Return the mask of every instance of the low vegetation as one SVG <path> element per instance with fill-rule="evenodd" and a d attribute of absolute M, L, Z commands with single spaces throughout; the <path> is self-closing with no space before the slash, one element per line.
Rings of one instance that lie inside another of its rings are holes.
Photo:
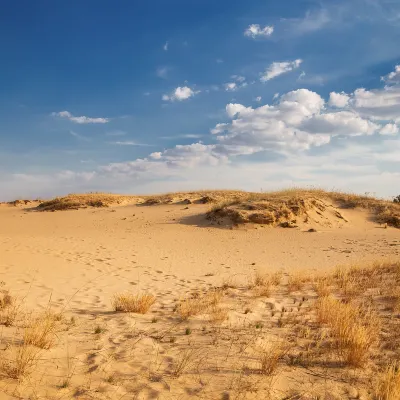
<path fill-rule="evenodd" d="M 232 277 L 236 284 L 225 285 L 221 276 L 221 286 L 195 291 L 184 298 L 165 301 L 160 297 L 156 303 L 153 294 L 116 293 L 112 301 L 113 310 L 137 315 L 107 313 L 91 316 L 93 322 L 89 324 L 67 318 L 50 310 L 34 313 L 20 309 L 14 325 L 6 328 L 7 338 L 14 338 L 0 349 L 0 384 L 13 390 L 24 382 L 37 382 L 35 390 L 46 394 L 50 390 L 60 390 L 60 397 L 71 397 L 70 393 L 86 394 L 88 398 L 106 399 L 118 396 L 144 398 L 156 388 L 162 394 L 181 397 L 181 388 L 200 398 L 215 398 L 266 399 L 270 400 L 327 398 L 340 399 L 397 400 L 400 394 L 400 376 L 398 360 L 400 356 L 400 320 L 397 305 L 400 298 L 400 263 L 392 261 L 365 265 L 340 266 L 329 274 L 312 277 L 305 272 L 284 276 L 280 273 L 268 274 L 260 270 L 250 275 Z M 63 334 L 81 335 L 79 344 L 87 349 L 72 357 L 68 356 L 71 347 L 60 351 Z M 1 311 L 9 308 L 14 302 L 11 292 L 3 291 L 0 300 Z M 58 377 L 57 385 L 43 378 L 54 374 L 63 362 L 69 366 Z M 85 379 L 99 386 L 81 385 Z"/>
<path fill-rule="evenodd" d="M 114 296 L 112 303 L 115 311 L 120 312 L 128 312 L 142 314 L 146 314 L 149 310 L 151 306 L 155 303 L 156 299 L 153 295 L 149 294 L 136 294 L 136 295 L 128 293 L 119 293 Z"/>

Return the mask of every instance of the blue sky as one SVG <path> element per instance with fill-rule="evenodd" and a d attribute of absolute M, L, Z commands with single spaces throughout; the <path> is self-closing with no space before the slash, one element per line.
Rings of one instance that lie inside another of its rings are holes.
<path fill-rule="evenodd" d="M 49 196 L 94 190 L 128 193 L 144 193 L 203 188 L 273 189 L 289 186 L 319 186 L 362 192 L 373 192 L 383 196 L 397 195 L 400 189 L 400 66 L 400 3 L 394 0 L 310 1 L 296 0 L 276 1 L 176 0 L 132 1 L 25 1 L 3 1 L 0 20 L 0 201 L 21 197 Z"/>

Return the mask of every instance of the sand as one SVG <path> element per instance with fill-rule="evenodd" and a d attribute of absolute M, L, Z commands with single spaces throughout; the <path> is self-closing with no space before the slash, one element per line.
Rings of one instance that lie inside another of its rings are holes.
<path fill-rule="evenodd" d="M 211 206 L 199 204 L 177 204 L 146 206 L 131 204 L 100 208 L 90 208 L 49 213 L 32 211 L 31 204 L 17 207 L 0 205 L 0 281 L 5 282 L 3 286 L 22 299 L 26 308 L 38 310 L 49 307 L 64 314 L 66 322 L 72 317 L 76 321 L 60 333 L 57 346 L 46 355 L 41 375 L 17 385 L 12 380 L 0 378 L 0 399 L 19 398 L 25 393 L 38 398 L 170 398 L 192 398 L 193 381 L 184 378 L 165 380 L 157 375 L 157 362 L 170 362 L 183 355 L 169 346 L 158 343 L 151 337 L 136 336 L 137 330 L 164 330 L 175 324 L 172 319 L 164 326 L 153 318 L 160 319 L 175 304 L 176 300 L 196 290 L 207 290 L 231 279 L 245 281 L 254 271 L 281 272 L 285 276 L 299 271 L 310 276 L 330 271 L 337 265 L 362 264 L 384 259 L 400 260 L 400 230 L 391 227 L 387 228 L 371 221 L 366 210 L 354 209 L 340 210 L 345 220 L 314 224 L 315 232 L 308 232 L 305 227 L 290 229 L 251 225 L 231 229 L 205 220 L 205 214 Z M 127 291 L 153 293 L 157 300 L 152 312 L 140 318 L 133 314 L 113 314 L 111 302 L 114 293 Z M 265 304 L 255 301 L 250 321 L 261 321 Z M 227 390 L 216 385 L 204 398 L 221 398 Z M 4 350 L 13 333 L 2 329 L 0 349 Z M 240 326 L 242 312 L 232 310 L 230 319 L 235 327 Z M 178 324 L 181 340 L 193 340 L 194 336 L 184 336 L 187 323 Z M 97 335 L 93 333 L 98 325 L 105 329 L 104 334 Z M 62 382 L 71 374 L 71 381 L 64 388 Z M 118 384 L 112 381 L 114 375 L 119 376 Z M 272 308 L 280 301 L 274 298 Z M 247 304 L 246 294 L 241 303 Z"/>

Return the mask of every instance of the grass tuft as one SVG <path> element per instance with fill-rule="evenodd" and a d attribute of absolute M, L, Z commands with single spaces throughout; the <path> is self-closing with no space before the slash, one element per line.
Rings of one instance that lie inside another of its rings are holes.
<path fill-rule="evenodd" d="M 155 296 L 148 294 L 139 294 L 135 295 L 128 293 L 119 293 L 114 296 L 112 303 L 115 311 L 120 312 L 129 312 L 141 314 L 146 314 L 150 308 L 155 302 L 156 300 Z"/>

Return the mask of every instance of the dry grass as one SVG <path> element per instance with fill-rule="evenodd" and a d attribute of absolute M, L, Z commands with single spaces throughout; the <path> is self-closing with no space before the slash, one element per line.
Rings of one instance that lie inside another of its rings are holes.
<path fill-rule="evenodd" d="M 374 400 L 396 400 L 400 399 L 400 373 L 399 364 L 393 363 L 388 365 L 386 369 L 378 376 L 375 387 L 374 396 Z"/>
<path fill-rule="evenodd" d="M 146 314 L 152 305 L 154 304 L 156 300 L 155 296 L 148 294 L 139 294 L 135 295 L 128 293 L 121 293 L 114 295 L 112 302 L 115 311 L 120 312 L 129 312 L 141 314 Z"/>
<path fill-rule="evenodd" d="M 324 276 L 322 277 L 318 277 L 314 280 L 313 285 L 313 287 L 319 297 L 325 297 L 331 294 L 331 290 L 332 280 L 330 277 Z"/>
<path fill-rule="evenodd" d="M 190 348 L 184 350 L 176 357 L 171 374 L 173 377 L 177 378 L 179 377 L 193 367 L 193 366 L 199 358 L 199 350 L 197 349 Z"/>
<path fill-rule="evenodd" d="M 308 189 L 295 188 L 286 190 L 264 193 L 243 193 L 228 196 L 212 207 L 207 215 L 209 219 L 216 220 L 223 218 L 229 218 L 234 224 L 247 223 L 254 223 L 268 225 L 280 225 L 286 227 L 293 226 L 293 221 L 306 214 L 307 210 L 314 209 L 322 211 L 326 208 L 325 200 L 330 200 L 337 204 L 339 208 L 362 208 L 370 211 L 378 223 L 400 228 L 400 204 L 390 201 L 372 197 L 337 191 L 327 191 L 319 189 Z M 338 218 L 342 218 L 339 212 Z"/>
<path fill-rule="evenodd" d="M 33 317 L 32 316 L 28 326 L 25 329 L 23 339 L 24 344 L 27 345 L 35 346 L 42 349 L 50 349 L 54 344 L 59 327 L 60 321 L 60 315 L 47 310 L 43 313 Z"/>
<path fill-rule="evenodd" d="M 311 279 L 307 277 L 302 273 L 300 271 L 289 276 L 288 281 L 288 289 L 289 293 L 295 292 L 296 291 L 300 291 L 303 287 L 304 283 L 310 280 Z"/>
<path fill-rule="evenodd" d="M 281 341 L 270 343 L 270 344 L 259 349 L 259 354 L 260 374 L 270 376 L 276 374 L 279 363 L 287 353 L 290 347 L 289 347 L 288 343 Z"/>
<path fill-rule="evenodd" d="M 358 367 L 362 367 L 365 363 L 368 357 L 371 346 L 377 339 L 380 327 L 379 322 L 375 315 L 350 303 L 345 304 L 331 296 L 319 298 L 316 307 L 317 317 L 319 322 L 328 325 L 331 330 L 339 354 L 348 365 Z"/>
<path fill-rule="evenodd" d="M 229 318 L 229 310 L 216 305 L 210 307 L 209 316 L 209 320 L 214 323 L 221 323 L 225 321 Z"/>
<path fill-rule="evenodd" d="M 190 297 L 183 299 L 179 302 L 177 309 L 179 315 L 182 320 L 186 320 L 193 316 L 199 315 L 200 314 L 207 313 L 210 309 L 217 310 L 217 304 L 221 301 L 223 294 L 223 290 L 213 290 L 203 296 Z M 220 314 L 222 317 L 222 310 Z"/>
<path fill-rule="evenodd" d="M 13 346 L 9 348 L 6 354 L 0 361 L 0 374 L 3 374 L 13 379 L 20 379 L 25 377 L 32 373 L 35 368 L 37 364 L 40 350 L 35 347 L 24 344 L 20 346 Z"/>
<path fill-rule="evenodd" d="M 20 312 L 21 305 L 18 301 L 16 297 L 10 295 L 8 291 L 4 291 L 3 293 L 0 293 L 0 325 L 12 326 L 17 318 Z"/>

